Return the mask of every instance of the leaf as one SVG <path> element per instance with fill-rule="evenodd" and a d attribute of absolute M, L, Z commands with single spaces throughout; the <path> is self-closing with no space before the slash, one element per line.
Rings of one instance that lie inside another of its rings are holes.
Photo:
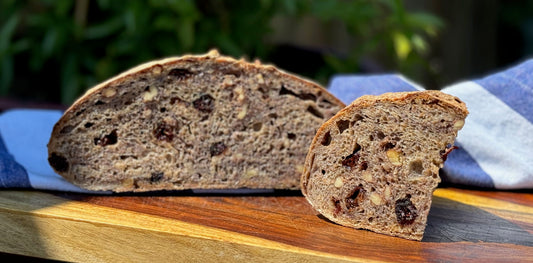
<path fill-rule="evenodd" d="M 178 35 L 183 48 L 187 50 L 188 49 L 189 49 L 193 46 L 195 37 L 194 36 L 195 31 L 194 30 L 194 22 L 188 19 L 184 19 L 179 24 L 178 31 Z"/>
<path fill-rule="evenodd" d="M 396 32 L 395 34 L 394 32 L 393 39 L 394 47 L 397 57 L 402 60 L 406 59 L 412 49 L 411 44 L 408 38 L 404 34 L 400 32 Z"/>
<path fill-rule="evenodd" d="M 174 16 L 160 15 L 155 18 L 155 19 L 153 23 L 153 27 L 157 30 L 168 31 L 174 31 L 176 28 L 177 23 L 178 25 L 178 21 Z"/>
<path fill-rule="evenodd" d="M 12 56 L 4 56 L 2 60 L 1 59 L 0 82 L 0 95 L 7 95 L 8 92 L 10 87 L 11 82 L 13 78 L 13 60 Z"/>
<path fill-rule="evenodd" d="M 61 71 L 61 102 L 66 105 L 71 104 L 78 95 L 79 91 L 79 87 L 80 85 L 78 77 L 79 73 L 76 55 L 73 54 L 69 54 L 66 59 L 62 64 Z"/>
<path fill-rule="evenodd" d="M 20 39 L 12 43 L 9 50 L 10 50 L 11 54 L 16 54 L 30 49 L 31 45 L 29 39 Z"/>
<path fill-rule="evenodd" d="M 9 47 L 10 41 L 19 20 L 19 16 L 18 13 L 13 13 L 9 18 L 5 24 L 4 24 L 0 30 L 0 55 L 7 51 Z"/>
<path fill-rule="evenodd" d="M 228 35 L 221 32 L 215 36 L 216 45 L 220 47 L 222 52 L 228 54 L 232 56 L 239 56 L 243 54 L 243 51 L 240 46 L 231 39 Z"/>
<path fill-rule="evenodd" d="M 85 39 L 100 39 L 114 34 L 120 30 L 124 26 L 122 17 L 116 16 L 114 17 L 109 19 L 102 23 L 92 26 L 88 26 L 85 31 Z"/>
<path fill-rule="evenodd" d="M 55 14 L 58 16 L 63 16 L 63 17 L 68 14 L 68 13 L 71 9 L 74 2 L 75 1 L 63 0 L 57 0 L 53 2 L 55 7 Z"/>
<path fill-rule="evenodd" d="M 408 27 L 414 30 L 422 30 L 428 35 L 433 37 L 437 35 L 437 30 L 444 27 L 444 22 L 438 17 L 428 13 L 412 13 L 406 18 L 406 23 Z"/>
<path fill-rule="evenodd" d="M 428 13 L 412 13 L 407 16 L 406 21 L 407 19 L 407 24 L 412 27 L 424 28 L 429 27 L 440 28 L 444 26 L 444 22 L 439 18 L 438 17 Z"/>
<path fill-rule="evenodd" d="M 48 30 L 43 39 L 41 47 L 43 56 L 46 58 L 50 57 L 52 54 L 56 45 L 58 38 L 58 32 L 56 28 L 50 28 L 52 29 Z"/>
<path fill-rule="evenodd" d="M 427 43 L 420 35 L 416 34 L 414 35 L 413 35 L 411 39 L 411 44 L 412 42 L 413 46 L 417 52 L 422 53 L 426 51 L 427 51 Z"/>
<path fill-rule="evenodd" d="M 296 14 L 298 9 L 297 2 L 296 0 L 284 0 L 286 1 L 282 1 L 278 4 L 281 4 L 284 10 L 290 15 L 294 15 Z M 261 1 L 263 6 L 267 5 L 269 6 L 273 3 L 270 1 L 262 0 L 264 1 Z"/>

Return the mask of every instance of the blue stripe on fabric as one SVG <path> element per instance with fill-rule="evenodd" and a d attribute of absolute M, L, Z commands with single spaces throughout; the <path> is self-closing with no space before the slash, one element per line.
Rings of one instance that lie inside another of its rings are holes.
<path fill-rule="evenodd" d="M 494 183 L 491 177 L 483 170 L 472 156 L 458 143 L 456 143 L 457 148 L 449 154 L 447 160 L 443 169 L 445 173 L 442 180 L 450 183 L 490 188 L 495 188 Z"/>
<path fill-rule="evenodd" d="M 378 95 L 389 92 L 412 91 L 416 91 L 417 89 L 401 78 L 397 75 L 390 74 L 386 75 L 365 76 L 343 75 L 338 75 L 333 78 L 329 85 L 329 91 L 343 102 L 349 104 L 360 96 L 367 95 Z"/>
<path fill-rule="evenodd" d="M 19 164 L 15 161 L 12 155 L 10 155 L 0 134 L 0 188 L 31 188 L 30 182 L 26 170 Z"/>
<path fill-rule="evenodd" d="M 497 97 L 505 103 L 511 108 L 520 114 L 529 121 L 533 123 L 533 60 L 530 60 L 500 73 L 492 75 L 476 81 L 475 82 L 484 87 L 488 91 Z"/>

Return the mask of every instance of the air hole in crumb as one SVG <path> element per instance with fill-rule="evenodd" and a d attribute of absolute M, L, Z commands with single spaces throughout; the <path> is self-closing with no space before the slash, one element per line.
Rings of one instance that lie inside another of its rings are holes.
<path fill-rule="evenodd" d="M 390 142 L 385 142 L 387 143 L 382 143 L 381 146 L 383 150 L 388 150 L 394 148 L 395 146 L 394 144 Z"/>
<path fill-rule="evenodd" d="M 89 128 L 93 126 L 95 124 L 91 122 L 88 122 L 84 124 L 85 129 L 86 128 Z"/>
<path fill-rule="evenodd" d="M 383 132 L 379 131 L 376 133 L 376 135 L 377 139 L 381 140 L 385 138 L 385 134 Z"/>
<path fill-rule="evenodd" d="M 189 77 L 193 74 L 192 72 L 186 69 L 180 68 L 173 68 L 168 72 L 168 76 L 174 77 L 175 78 L 179 80 L 183 80 Z"/>
<path fill-rule="evenodd" d="M 339 122 L 338 120 L 336 124 L 339 130 L 340 135 L 341 134 L 347 129 L 348 129 L 350 124 L 348 120 L 340 120 Z"/>
<path fill-rule="evenodd" d="M 262 125 L 264 125 L 260 122 L 256 122 L 258 123 L 254 123 L 252 126 L 252 129 L 257 132 L 258 130 L 259 132 L 262 128 Z"/>
<path fill-rule="evenodd" d="M 60 134 L 70 133 L 74 128 L 74 126 L 70 125 L 66 125 L 68 126 L 64 126 L 60 131 Z"/>
<path fill-rule="evenodd" d="M 288 139 L 293 140 L 297 137 L 296 136 L 294 133 L 289 133 L 287 134 L 288 138 Z"/>
<path fill-rule="evenodd" d="M 315 107 L 309 106 L 308 105 L 307 111 L 316 117 L 319 118 L 323 119 L 324 117 L 322 113 L 317 109 Z"/>
<path fill-rule="evenodd" d="M 331 201 L 333 205 L 335 208 L 334 212 L 334 216 L 336 216 L 340 213 L 342 209 L 340 204 L 340 200 L 337 199 L 333 197 L 331 197 Z"/>
<path fill-rule="evenodd" d="M 289 95 L 294 96 L 302 100 L 307 100 L 316 101 L 317 98 L 316 95 L 309 93 L 304 93 L 298 94 L 289 89 L 288 89 L 282 84 L 281 88 L 279 92 L 279 95 Z"/>
<path fill-rule="evenodd" d="M 410 172 L 417 174 L 422 174 L 424 169 L 423 164 L 421 160 L 415 160 L 410 163 L 409 168 Z"/>
<path fill-rule="evenodd" d="M 94 105 L 101 105 L 106 104 L 100 100 L 97 100 Z"/>
<path fill-rule="evenodd" d="M 324 176 L 326 172 L 325 170 L 321 170 L 321 172 Z"/>
<path fill-rule="evenodd" d="M 354 115 L 352 119 L 353 119 L 353 122 L 357 122 L 363 119 L 363 116 L 359 114 L 355 114 L 357 115 Z"/>
<path fill-rule="evenodd" d="M 163 108 L 160 108 L 160 112 L 162 113 L 166 112 L 167 109 L 165 107 L 161 107 Z"/>
<path fill-rule="evenodd" d="M 325 146 L 328 146 L 331 142 L 331 136 L 329 130 L 328 133 L 327 131 L 322 139 L 321 144 Z"/>
<path fill-rule="evenodd" d="M 116 128 L 115 130 L 111 131 L 112 132 L 99 138 L 94 138 L 94 140 L 93 140 L 95 145 L 104 146 L 116 144 L 118 140 L 117 132 Z"/>

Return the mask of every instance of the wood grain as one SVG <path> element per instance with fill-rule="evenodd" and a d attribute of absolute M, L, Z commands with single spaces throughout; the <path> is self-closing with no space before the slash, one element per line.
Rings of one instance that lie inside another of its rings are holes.
<path fill-rule="evenodd" d="M 188 192 L 154 193 L 150 195 L 102 196 L 31 191 L 0 191 L 0 230 L 5 235 L 0 241 L 0 251 L 62 260 L 94 262 L 107 261 L 125 261 L 166 260 L 171 259 L 193 261 L 287 261 L 295 262 L 322 261 L 355 261 L 416 262 L 439 261 L 505 261 L 524 262 L 533 260 L 533 194 L 523 192 L 495 192 L 442 188 L 436 191 L 424 238 L 421 243 L 344 227 L 332 223 L 317 214 L 298 192 L 286 192 L 263 195 L 195 195 Z"/>

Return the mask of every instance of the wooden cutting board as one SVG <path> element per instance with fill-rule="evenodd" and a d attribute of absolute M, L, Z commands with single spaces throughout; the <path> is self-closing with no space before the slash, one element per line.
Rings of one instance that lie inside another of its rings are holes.
<path fill-rule="evenodd" d="M 229 261 L 252 262 L 262 261 L 281 262 L 310 262 L 345 261 L 378 262 L 477 261 L 533 262 L 533 194 L 525 192 L 476 191 L 452 188 L 436 189 L 424 239 L 419 242 L 339 226 L 318 215 L 307 203 L 299 192 L 277 192 L 272 194 L 254 195 L 193 194 L 189 192 L 175 192 L 166 194 L 106 196 L 30 191 L 0 191 L 0 252 L 69 261 L 98 262 L 147 262 L 225 262 Z"/>

